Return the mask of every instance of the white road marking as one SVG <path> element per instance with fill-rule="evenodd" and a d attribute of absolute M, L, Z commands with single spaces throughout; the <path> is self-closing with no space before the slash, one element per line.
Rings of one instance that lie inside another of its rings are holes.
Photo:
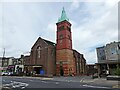
<path fill-rule="evenodd" d="M 11 87 L 15 88 L 17 87 L 13 86 Z"/>
<path fill-rule="evenodd" d="M 6 84 L 2 86 L 8 87 L 6 86 L 10 86 L 10 84 Z"/>
<path fill-rule="evenodd" d="M 98 86 L 86 85 L 82 85 L 85 87 L 97 88 L 109 88 L 107 87 L 102 87 Z"/>
<path fill-rule="evenodd" d="M 59 84 L 59 82 L 53 82 L 41 81 L 43 83 L 50 83 Z"/>
<path fill-rule="evenodd" d="M 25 87 L 22 87 L 23 90 Z"/>
<path fill-rule="evenodd" d="M 9 87 L 5 87 L 5 89 L 9 89 Z"/>
<path fill-rule="evenodd" d="M 79 81 L 82 82 L 83 82 L 84 78 L 83 78 Z"/>
<path fill-rule="evenodd" d="M 40 81 L 44 83 L 50 83 L 45 81 L 44 81 Z"/>
<path fill-rule="evenodd" d="M 59 82 L 56 82 L 56 84 L 59 84 Z"/>
<path fill-rule="evenodd" d="M 54 78 L 40 78 L 43 80 L 52 80 Z"/>
<path fill-rule="evenodd" d="M 13 81 L 12 80 L 10 84 L 6 84 L 2 86 L 5 87 L 19 88 L 24 88 L 28 86 L 30 84 L 19 82 Z"/>

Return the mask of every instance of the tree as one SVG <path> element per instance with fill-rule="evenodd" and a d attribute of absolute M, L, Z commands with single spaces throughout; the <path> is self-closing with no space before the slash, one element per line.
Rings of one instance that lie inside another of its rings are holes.
<path fill-rule="evenodd" d="M 120 76 L 120 67 L 117 63 L 117 67 L 118 68 L 114 69 L 114 74 Z"/>

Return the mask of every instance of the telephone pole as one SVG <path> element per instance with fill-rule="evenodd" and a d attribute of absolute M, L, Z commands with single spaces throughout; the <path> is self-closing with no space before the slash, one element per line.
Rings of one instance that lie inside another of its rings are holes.
<path fill-rule="evenodd" d="M 5 56 L 5 47 L 3 53 L 3 59 Z"/>
<path fill-rule="evenodd" d="M 3 51 L 2 63 L 2 68 L 4 66 L 3 63 L 4 63 L 5 53 L 5 47 Z"/>

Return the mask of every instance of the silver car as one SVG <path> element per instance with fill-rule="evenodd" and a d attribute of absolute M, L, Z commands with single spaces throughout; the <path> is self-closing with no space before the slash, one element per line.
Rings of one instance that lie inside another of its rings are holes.
<path fill-rule="evenodd" d="M 1 76 L 2 74 L 2 76 L 9 75 L 9 73 L 7 72 L 2 72 Z"/>

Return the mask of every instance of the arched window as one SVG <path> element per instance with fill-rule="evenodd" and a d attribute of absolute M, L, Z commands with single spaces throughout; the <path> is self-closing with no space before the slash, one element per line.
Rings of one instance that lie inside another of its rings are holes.
<path fill-rule="evenodd" d="M 40 50 L 41 50 L 40 46 L 38 46 L 37 51 L 37 57 L 40 58 Z"/>
<path fill-rule="evenodd" d="M 67 30 L 71 31 L 71 28 L 67 26 Z"/>

